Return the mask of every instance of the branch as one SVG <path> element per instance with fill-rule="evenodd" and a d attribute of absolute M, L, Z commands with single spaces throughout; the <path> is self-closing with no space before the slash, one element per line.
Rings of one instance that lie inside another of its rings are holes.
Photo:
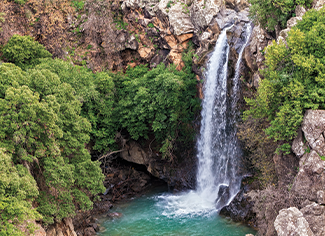
<path fill-rule="evenodd" d="M 99 158 L 98 157 L 98 161 L 113 154 L 116 153 L 118 153 L 126 150 L 127 149 L 123 149 L 121 150 L 115 151 L 108 153 L 104 155 Z"/>

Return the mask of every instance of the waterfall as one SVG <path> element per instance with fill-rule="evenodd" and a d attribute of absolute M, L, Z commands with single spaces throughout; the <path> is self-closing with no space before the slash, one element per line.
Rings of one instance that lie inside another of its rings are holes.
<path fill-rule="evenodd" d="M 237 115 L 236 107 L 238 100 L 238 82 L 240 74 L 240 66 L 243 52 L 249 40 L 251 32 L 251 28 L 250 24 L 246 24 L 246 29 L 244 33 L 244 42 L 240 48 L 238 54 L 238 58 L 235 71 L 235 75 L 232 81 L 232 88 L 227 87 L 227 78 L 229 47 L 226 34 L 233 26 L 224 29 L 219 36 L 214 50 L 209 60 L 204 89 L 204 98 L 202 102 L 201 121 L 200 135 L 197 144 L 198 171 L 197 172 L 197 186 L 195 191 L 191 191 L 182 195 L 176 195 L 162 196 L 164 206 L 166 210 L 164 214 L 170 216 L 177 216 L 186 214 L 195 215 L 200 215 L 218 211 L 224 206 L 229 204 L 239 190 L 242 178 L 239 173 L 241 153 L 237 140 L 235 123 Z"/>
<path fill-rule="evenodd" d="M 238 145 L 235 126 L 236 116 L 236 108 L 238 100 L 238 83 L 240 72 L 240 66 L 242 58 L 242 54 L 248 42 L 251 31 L 251 27 L 249 23 L 246 27 L 245 41 L 240 49 L 236 66 L 235 75 L 232 82 L 232 88 L 227 88 L 227 76 L 229 47 L 227 41 L 226 33 L 231 27 L 224 29 L 220 35 L 213 53 L 209 61 L 208 68 L 206 76 L 207 80 L 205 86 L 203 104 L 201 113 L 202 119 L 201 123 L 200 136 L 198 143 L 198 162 L 197 191 L 200 192 L 202 197 L 216 199 L 216 208 L 220 209 L 229 203 L 239 190 L 241 182 L 241 177 L 239 174 L 241 151 Z M 232 96 L 228 97 L 230 89 Z"/>

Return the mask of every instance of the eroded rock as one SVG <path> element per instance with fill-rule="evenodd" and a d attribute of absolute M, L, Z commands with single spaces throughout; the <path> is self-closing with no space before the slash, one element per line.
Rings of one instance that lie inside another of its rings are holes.
<path fill-rule="evenodd" d="M 290 208 L 281 210 L 274 223 L 274 226 L 278 234 L 278 236 L 314 236 L 313 232 L 311 230 L 307 221 L 303 216 L 303 213 L 298 210 L 297 208 L 293 207 Z"/>
<path fill-rule="evenodd" d="M 138 164 L 145 165 L 147 165 L 149 161 L 149 158 L 147 153 L 141 148 L 139 144 L 134 141 L 131 141 L 125 145 L 125 150 L 120 153 L 121 156 L 124 160 Z"/>
<path fill-rule="evenodd" d="M 292 144 L 292 150 L 296 155 L 296 156 L 300 158 L 301 157 L 304 155 L 307 149 L 307 145 L 304 143 L 303 134 L 301 129 L 298 130 L 298 134 L 297 136 L 294 140 Z"/>
<path fill-rule="evenodd" d="M 325 147 L 323 133 L 325 130 L 325 110 L 307 110 L 305 114 L 304 119 L 302 125 L 302 130 L 307 141 L 311 147 L 316 149 L 318 150 L 322 149 L 321 153 L 324 153 Z"/>
<path fill-rule="evenodd" d="M 313 150 L 309 153 L 307 153 L 301 158 L 299 166 L 299 171 L 296 177 L 292 187 L 292 191 L 296 192 L 300 196 L 311 201 L 317 201 L 317 192 L 320 190 L 324 190 L 325 186 L 325 174 L 324 170 L 325 166 L 325 162 L 321 160 L 317 152 Z"/>
<path fill-rule="evenodd" d="M 290 18 L 287 22 L 287 28 L 289 28 L 289 29 L 296 25 L 297 23 L 297 22 L 302 20 L 302 17 L 294 17 Z"/>
<path fill-rule="evenodd" d="M 312 204 L 306 206 L 300 210 L 304 217 L 306 219 L 309 224 L 310 229 L 311 229 L 315 236 L 321 236 L 325 235 L 325 206 L 322 206 L 316 203 L 312 203 Z"/>

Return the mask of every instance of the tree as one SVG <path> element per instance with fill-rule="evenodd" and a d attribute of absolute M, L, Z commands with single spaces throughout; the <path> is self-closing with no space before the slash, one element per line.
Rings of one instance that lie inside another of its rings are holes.
<path fill-rule="evenodd" d="M 31 36 L 27 36 L 13 35 L 9 40 L 7 44 L 2 48 L 3 57 L 7 59 L 7 61 L 15 64 L 23 69 L 34 66 L 39 63 L 39 58 L 45 58 L 53 56 L 46 50 L 44 46 L 35 41 Z"/>
<path fill-rule="evenodd" d="M 23 163 L 30 168 L 40 190 L 40 194 L 36 200 L 39 204 L 37 209 L 43 216 L 44 223 L 52 223 L 55 217 L 58 220 L 75 214 L 76 204 L 83 210 L 92 208 L 91 196 L 104 191 L 102 174 L 98 162 L 92 162 L 88 152 L 85 148 L 85 144 L 89 141 L 90 124 L 86 119 L 80 116 L 81 104 L 74 95 L 74 91 L 69 84 L 62 83 L 57 75 L 45 69 L 40 70 L 32 69 L 26 73 L 19 68 L 8 64 L 1 64 L 0 71 L 7 72 L 0 75 L 3 88 L 7 87 L 4 98 L 0 100 L 0 121 L 2 125 L 0 129 L 0 145 L 6 148 L 7 152 L 11 154 L 16 165 Z M 12 75 L 19 74 L 17 82 Z M 28 77 L 23 79 L 20 77 Z"/>
<path fill-rule="evenodd" d="M 248 0 L 251 5 L 249 12 L 250 14 L 250 18 L 252 18 L 255 24 L 260 23 L 262 27 L 270 31 L 274 31 L 275 27 L 278 25 L 282 28 L 286 28 L 286 24 L 288 19 L 293 16 L 296 6 L 301 5 L 310 8 L 313 1 L 311 0 Z"/>
<path fill-rule="evenodd" d="M 250 110 L 243 112 L 246 119 L 251 115 L 256 118 L 261 118 L 266 117 L 270 122 L 270 126 L 265 130 L 268 135 L 276 141 L 289 141 L 295 137 L 298 128 L 301 124 L 306 109 L 324 109 L 325 93 L 325 47 L 324 43 L 325 35 L 325 10 L 323 7 L 320 11 L 310 10 L 303 16 L 303 20 L 297 23 L 296 27 L 292 28 L 287 39 L 288 47 L 281 41 L 278 45 L 274 40 L 273 44 L 266 48 L 266 59 L 265 63 L 267 67 L 263 72 L 265 79 L 261 81 L 257 94 L 256 99 L 246 99 L 246 102 L 251 106 Z M 285 144 L 286 149 L 291 147 Z"/>

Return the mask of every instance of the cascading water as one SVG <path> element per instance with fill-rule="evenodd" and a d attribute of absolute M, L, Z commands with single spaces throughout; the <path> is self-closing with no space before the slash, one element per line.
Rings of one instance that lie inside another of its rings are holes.
<path fill-rule="evenodd" d="M 240 72 L 240 67 L 243 51 L 248 42 L 251 31 L 251 27 L 249 23 L 246 26 L 244 43 L 240 49 L 234 78 L 232 82 L 233 88 L 227 88 L 227 81 L 228 61 L 229 47 L 226 34 L 233 26 L 224 29 L 220 34 L 213 53 L 209 61 L 204 92 L 204 98 L 202 104 L 200 136 L 197 143 L 198 155 L 197 189 L 181 195 L 176 195 L 160 196 L 164 201 L 161 203 L 165 208 L 164 214 L 171 216 L 177 216 L 186 214 L 195 215 L 209 214 L 219 210 L 230 202 L 240 189 L 241 177 L 239 174 L 239 168 L 241 152 L 237 142 L 235 125 L 236 115 L 236 107 L 238 99 L 238 83 Z M 232 94 L 231 98 L 228 93 Z"/>
<path fill-rule="evenodd" d="M 140 197 L 126 206 L 115 209 L 123 214 L 123 218 L 116 220 L 107 220 L 104 224 L 107 229 L 100 235 L 123 235 L 127 236 L 140 235 L 150 236 L 159 235 L 165 235 L 176 236 L 180 235 L 189 236 L 241 236 L 255 231 L 241 225 L 234 225 L 225 219 L 218 217 L 218 209 L 229 203 L 238 191 L 240 186 L 241 176 L 238 172 L 240 150 L 237 144 L 235 122 L 237 114 L 236 109 L 238 98 L 238 83 L 240 66 L 242 54 L 250 35 L 251 29 L 249 23 L 246 27 L 244 43 L 238 51 L 239 55 L 231 88 L 227 88 L 227 76 L 229 47 L 227 40 L 226 33 L 231 27 L 226 29 L 221 33 L 209 62 L 204 93 L 200 136 L 197 143 L 198 151 L 198 161 L 197 186 L 196 190 L 176 195 L 168 193 L 158 194 L 148 197 Z"/>

